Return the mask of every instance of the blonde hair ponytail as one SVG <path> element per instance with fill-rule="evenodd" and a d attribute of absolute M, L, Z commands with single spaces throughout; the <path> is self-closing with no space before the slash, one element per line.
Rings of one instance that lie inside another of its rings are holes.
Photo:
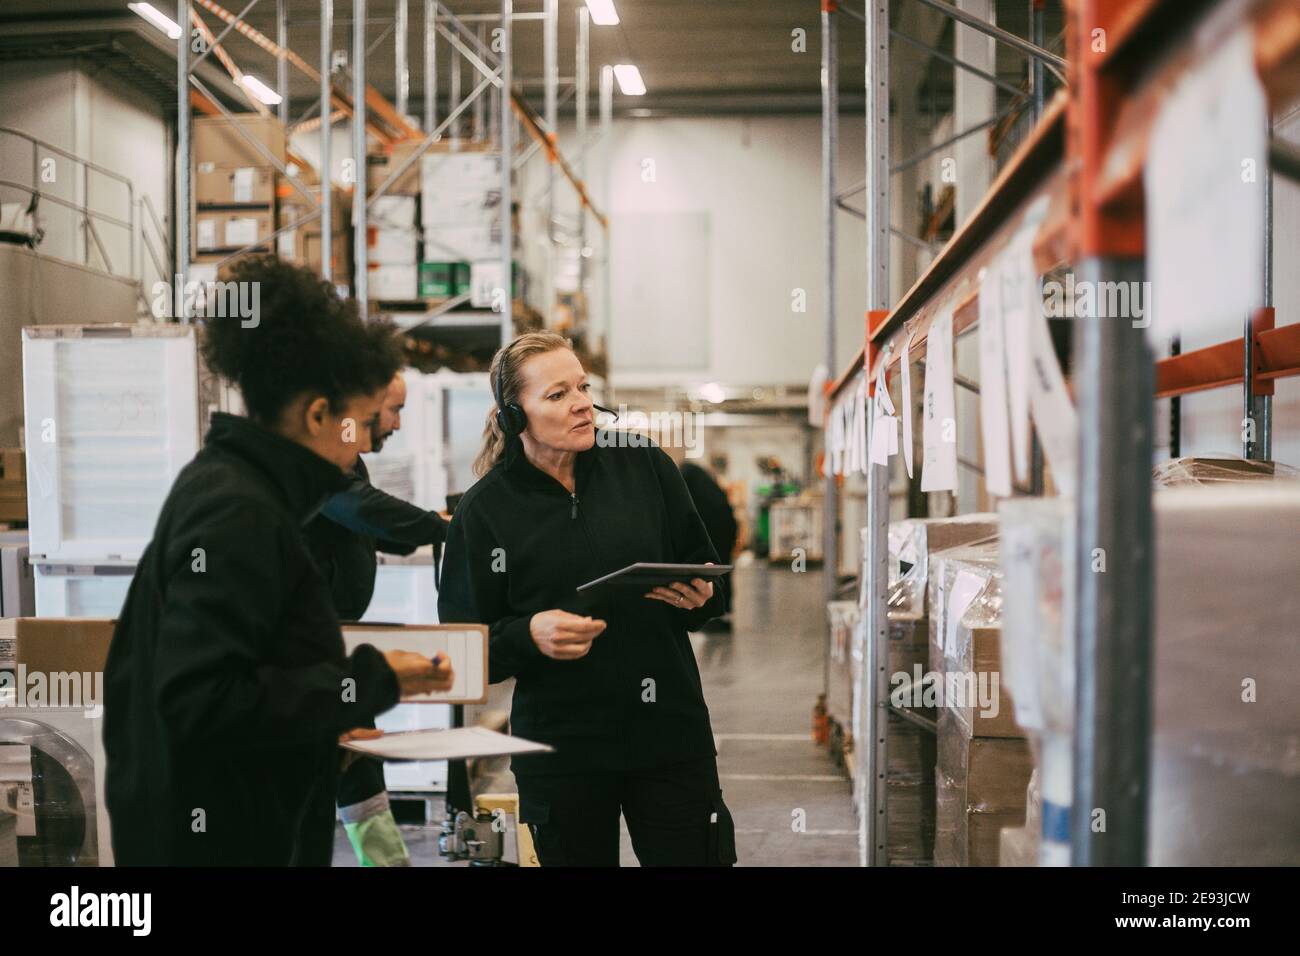
<path fill-rule="evenodd" d="M 473 471 L 476 477 L 483 478 L 504 456 L 508 438 L 497 421 L 498 402 L 504 404 L 517 401 L 521 384 L 521 368 L 529 357 L 563 348 L 572 350 L 572 344 L 568 339 L 552 331 L 525 332 L 496 352 L 490 367 L 489 376 L 494 402 L 487 415 L 480 450 L 473 464 Z"/>

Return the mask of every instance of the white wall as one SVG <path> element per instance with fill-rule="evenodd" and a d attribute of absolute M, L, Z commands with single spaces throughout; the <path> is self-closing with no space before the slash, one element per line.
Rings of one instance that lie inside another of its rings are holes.
<path fill-rule="evenodd" d="M 128 85 L 105 73 L 93 74 L 71 59 L 44 62 L 32 61 L 0 63 L 0 100 L 5 106 L 2 123 L 132 179 L 138 197 L 148 193 L 160 217 L 168 216 L 169 164 L 168 134 L 162 107 Z M 126 191 L 120 183 L 92 172 L 87 187 L 80 165 L 54 155 L 54 181 L 40 184 L 43 193 L 90 206 L 95 211 L 130 221 L 130 209 Z M 40 206 L 40 219 L 47 233 L 40 251 L 77 262 L 85 261 L 87 239 L 78 212 L 47 201 Z M 30 143 L 0 134 L 0 178 L 30 186 L 33 174 Z M 132 241 L 126 229 L 102 221 L 96 225 L 114 274 L 125 275 L 130 271 Z M 7 202 L 27 202 L 28 193 L 0 186 L 0 196 Z M 104 269 L 104 264 L 92 242 L 89 251 L 89 264 Z M 145 279 L 154 277 L 151 264 Z"/>
<path fill-rule="evenodd" d="M 706 382 L 805 384 L 824 355 L 820 117 L 816 116 L 616 119 L 613 130 L 609 211 L 611 218 L 646 213 L 700 213 L 708 218 L 707 327 L 695 331 L 707 341 L 708 362 L 698 370 L 674 374 L 637 367 L 639 356 L 619 351 L 619 329 L 616 315 L 612 351 L 616 384 L 628 385 Z M 835 372 L 844 368 L 864 342 L 865 256 L 863 221 L 840 212 L 836 223 L 839 231 L 837 357 Z M 839 189 L 847 188 L 863 179 L 863 122 L 846 116 L 840 122 Z M 605 202 L 599 147 L 592 152 L 590 181 L 597 206 Z M 671 284 L 675 277 L 647 258 L 646 276 Z M 523 194 L 533 196 L 543 163 L 533 160 Z M 806 291 L 807 312 L 791 311 L 795 289 Z M 644 160 L 654 160 L 654 182 L 643 180 Z M 562 125 L 559 141 L 573 143 L 572 130 Z"/>

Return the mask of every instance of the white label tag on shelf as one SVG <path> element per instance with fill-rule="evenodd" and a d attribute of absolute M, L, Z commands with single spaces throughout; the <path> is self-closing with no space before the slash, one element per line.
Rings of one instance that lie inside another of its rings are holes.
<path fill-rule="evenodd" d="M 1016 479 L 1025 481 L 1029 473 L 1030 441 L 1028 385 L 1029 369 L 1028 333 L 1031 299 L 1037 290 L 1032 259 L 1032 233 L 1022 230 L 998 258 L 992 274 L 998 281 L 998 307 L 1001 319 L 1000 337 L 1004 346 L 1005 378 L 1005 398 L 1009 422 L 1010 453 Z"/>
<path fill-rule="evenodd" d="M 827 437 L 827 465 L 829 474 L 843 474 L 843 441 L 844 437 L 843 404 L 838 402 L 831 406 L 829 426 Z"/>
<path fill-rule="evenodd" d="M 252 167 L 243 167 L 235 170 L 233 177 L 233 201 L 239 203 L 247 203 L 252 202 L 254 181 L 256 170 Z"/>
<path fill-rule="evenodd" d="M 957 455 L 953 363 L 952 312 L 946 309 L 931 325 L 928 333 L 924 382 L 923 441 L 924 449 L 924 465 L 922 473 L 922 492 L 957 490 Z"/>
<path fill-rule="evenodd" d="M 1078 435 L 1078 418 L 1052 345 L 1047 319 L 1040 308 L 1029 323 L 1031 361 L 1030 400 L 1033 419 L 1055 482 L 1062 497 L 1073 498 L 1076 492 L 1076 462 Z"/>
<path fill-rule="evenodd" d="M 213 219 L 199 219 L 197 226 L 197 247 L 202 250 L 215 248 L 217 244 L 216 239 L 216 230 L 217 222 Z"/>
<path fill-rule="evenodd" d="M 1268 106 L 1256 69 L 1253 31 L 1244 27 L 1182 77 L 1164 101 L 1150 133 L 1145 176 L 1148 285 L 1128 290 L 1129 315 L 1110 317 L 1130 320 L 1158 343 L 1178 334 L 1189 338 L 1194 346 L 1237 333 L 1250 310 L 1261 304 L 1260 281 L 1264 267 L 1264 184 L 1268 176 Z M 1141 293 L 1142 317 L 1132 308 L 1135 293 Z M 1107 306 L 1106 296 L 1096 295 L 1098 312 Z"/>
<path fill-rule="evenodd" d="M 913 477 L 913 405 L 911 388 L 910 353 L 912 335 L 909 331 L 906 337 L 900 362 L 901 374 L 902 430 L 902 447 L 906 469 L 909 479 Z"/>
<path fill-rule="evenodd" d="M 979 313 L 978 339 L 980 366 L 980 388 L 979 399 L 986 489 L 990 495 L 1008 497 L 1013 493 L 1010 459 L 1010 433 L 1008 420 L 1006 347 L 1003 322 L 1000 261 L 995 260 L 980 276 L 978 299 Z"/>
<path fill-rule="evenodd" d="M 258 220 L 252 216 L 227 220 L 224 232 L 224 242 L 227 247 L 240 247 L 257 242 Z"/>

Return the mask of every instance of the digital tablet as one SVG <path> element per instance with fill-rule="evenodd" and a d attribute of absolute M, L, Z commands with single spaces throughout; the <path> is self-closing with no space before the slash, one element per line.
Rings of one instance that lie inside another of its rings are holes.
<path fill-rule="evenodd" d="M 595 595 L 606 596 L 642 596 L 658 586 L 667 586 L 674 582 L 686 583 L 695 578 L 716 579 L 732 571 L 734 565 L 716 564 L 637 563 L 579 586 L 577 592 L 585 596 Z"/>

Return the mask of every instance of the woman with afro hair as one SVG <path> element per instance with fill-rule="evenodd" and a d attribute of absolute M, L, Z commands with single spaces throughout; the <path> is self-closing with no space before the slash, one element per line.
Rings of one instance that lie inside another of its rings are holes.
<path fill-rule="evenodd" d="M 239 260 L 225 281 L 256 284 L 257 315 L 208 318 L 202 332 L 202 354 L 209 368 L 238 386 L 248 415 L 213 414 L 203 448 L 176 478 L 136 572 L 112 641 L 105 676 L 106 795 L 118 865 L 330 865 L 333 844 L 335 793 L 341 761 L 338 739 L 396 704 L 400 695 L 450 687 L 450 668 L 419 656 L 361 646 L 348 656 L 328 590 L 303 541 L 301 529 L 365 450 L 387 386 L 400 364 L 391 326 L 365 322 L 314 273 L 263 256 Z"/>

